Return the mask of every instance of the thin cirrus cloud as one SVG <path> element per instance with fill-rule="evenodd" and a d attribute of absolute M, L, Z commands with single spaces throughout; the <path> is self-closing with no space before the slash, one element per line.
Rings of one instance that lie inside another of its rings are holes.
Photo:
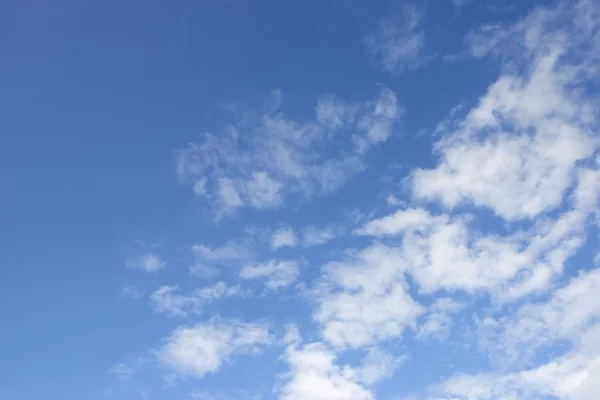
<path fill-rule="evenodd" d="M 154 310 L 158 313 L 162 313 L 168 316 L 175 317 L 187 317 L 194 314 L 200 314 L 203 310 L 205 306 L 214 301 L 224 298 L 235 296 L 242 296 L 243 293 L 239 285 L 233 286 L 229 286 L 221 281 L 209 286 L 205 286 L 195 290 L 190 294 L 181 294 L 180 288 L 176 285 L 166 286 L 161 286 L 150 295 L 150 300 Z"/>
<path fill-rule="evenodd" d="M 203 278 L 212 278 L 221 274 L 225 270 L 230 269 L 242 263 L 247 263 L 252 261 L 256 258 L 255 249 L 255 241 L 250 237 L 230 240 L 220 246 L 210 246 L 205 244 L 199 243 L 192 246 L 191 250 L 194 260 L 189 269 L 192 276 Z"/>
<path fill-rule="evenodd" d="M 278 261 L 270 260 L 263 263 L 252 265 L 252 264 L 244 266 L 240 271 L 239 277 L 244 280 L 264 279 L 266 287 L 271 290 L 277 290 L 288 286 L 294 283 L 298 278 L 300 274 L 300 267 L 296 261 L 288 260 L 282 260 Z"/>
<path fill-rule="evenodd" d="M 283 227 L 276 230 L 272 235 L 270 241 L 270 245 L 273 250 L 276 250 L 285 247 L 294 247 L 298 246 L 307 247 L 311 247 L 324 245 L 333 240 L 336 236 L 340 235 L 342 230 L 338 227 L 330 225 L 321 228 L 312 226 L 308 226 L 303 229 L 301 233 L 297 233 L 292 227 Z"/>
<path fill-rule="evenodd" d="M 157 255 L 150 253 L 140 255 L 129 258 L 126 262 L 126 267 L 132 269 L 150 273 L 155 273 L 165 268 L 166 263 L 160 259 Z"/>
<path fill-rule="evenodd" d="M 405 3 L 393 10 L 390 14 L 379 21 L 377 27 L 365 37 L 364 42 L 368 55 L 375 66 L 385 72 L 396 74 L 416 69 L 426 61 L 424 54 L 426 36 L 423 22 L 425 15 L 425 11 L 422 7 L 409 3 Z"/>
<path fill-rule="evenodd" d="M 393 133 L 393 128 L 403 113 L 394 92 L 383 87 L 376 99 L 362 103 L 350 104 L 339 98 L 331 96 L 322 97 L 317 104 L 314 118 L 303 121 L 299 121 L 289 118 L 279 110 L 281 101 L 279 91 L 274 94 L 271 106 L 265 111 L 255 113 L 238 124 L 231 125 L 219 135 L 205 134 L 198 143 L 194 143 L 179 152 L 178 165 L 178 174 L 181 180 L 192 185 L 195 193 L 208 202 L 220 216 L 233 214 L 237 209 L 247 207 L 259 209 L 270 209 L 279 207 L 286 198 L 293 194 L 305 196 L 334 191 L 356 174 L 365 168 L 364 157 L 368 150 L 386 141 Z"/>

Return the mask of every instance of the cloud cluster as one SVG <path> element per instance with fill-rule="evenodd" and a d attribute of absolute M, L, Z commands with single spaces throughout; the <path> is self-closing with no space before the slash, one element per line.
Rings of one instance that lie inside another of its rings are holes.
<path fill-rule="evenodd" d="M 600 309 L 594 297 L 600 287 L 600 270 L 595 269 L 572 279 L 567 286 L 556 291 L 547 302 L 523 305 L 515 314 L 497 321 L 486 320 L 482 323 L 497 333 L 500 346 L 518 361 L 523 357 L 532 358 L 532 353 L 559 340 L 567 340 L 572 346 L 564 355 L 543 362 L 537 366 L 506 373 L 490 372 L 475 374 L 459 374 L 431 388 L 431 399 L 446 399 L 467 398 L 477 400 L 529 398 L 539 398 L 543 396 L 554 396 L 561 399 L 578 400 L 589 400 L 596 397 L 600 388 L 597 381 L 600 376 Z M 486 339 L 490 336 L 485 328 Z"/>
<path fill-rule="evenodd" d="M 353 231 L 354 235 L 376 238 L 368 247 L 348 248 L 345 259 L 328 263 L 314 299 L 317 306 L 314 313 L 323 341 L 339 351 L 348 347 L 366 349 L 413 332 L 419 339 L 449 337 L 454 317 L 466 307 L 453 297 L 477 295 L 478 302 L 490 301 L 491 309 L 503 311 L 502 318 L 485 317 L 479 329 L 481 350 L 497 355 L 493 347 L 510 352 L 502 361 L 515 368 L 529 352 L 531 362 L 538 361 L 537 366 L 506 373 L 459 374 L 432 388 L 431 399 L 510 399 L 552 396 L 577 399 L 589 397 L 598 368 L 597 312 L 589 291 L 596 290 L 595 272 L 585 274 L 558 290 L 547 303 L 519 308 L 515 315 L 506 312 L 510 304 L 521 304 L 532 295 L 546 293 L 559 285 L 568 261 L 586 241 L 590 217 L 597 214 L 600 191 L 596 100 L 581 90 L 589 78 L 597 75 L 596 53 L 588 53 L 589 40 L 598 30 L 600 18 L 581 20 L 589 2 L 583 1 L 565 15 L 570 21 L 563 23 L 565 8 L 540 9 L 513 27 L 496 27 L 488 32 L 486 48 L 482 35 L 470 43 L 476 56 L 504 56 L 508 68 L 493 82 L 472 109 L 459 116 L 457 112 L 437 127 L 441 138 L 434 146 L 440 161 L 432 168 L 412 170 L 410 177 L 412 205 L 406 204 L 391 214 L 372 219 Z M 574 349 L 553 359 L 539 362 L 537 348 L 549 348 L 566 339 Z M 488 211 L 505 224 L 498 230 L 480 222 Z M 519 57 L 509 44 L 523 43 Z M 416 300 L 415 291 L 430 304 Z"/>
<path fill-rule="evenodd" d="M 192 185 L 197 196 L 204 198 L 215 207 L 219 215 L 230 214 L 243 207 L 266 209 L 278 207 L 288 195 L 295 194 L 304 196 L 331 191 L 342 185 L 352 176 L 364 169 L 364 155 L 371 147 L 384 142 L 393 134 L 393 128 L 402 113 L 393 91 L 383 87 L 375 100 L 362 103 L 350 104 L 336 97 L 328 96 L 319 99 L 314 118 L 306 121 L 299 121 L 286 117 L 280 110 L 280 92 L 275 93 L 271 105 L 264 112 L 244 118 L 240 123 L 230 126 L 219 135 L 205 134 L 200 141 L 179 152 L 178 165 L 178 174 L 181 180 Z"/>
<path fill-rule="evenodd" d="M 595 298 L 600 286 L 600 266 L 573 257 L 589 242 L 591 224 L 599 222 L 600 166 L 598 127 L 598 96 L 586 89 L 589 82 L 600 77 L 600 8 L 591 0 L 581 0 L 538 9 L 511 26 L 487 25 L 471 32 L 465 41 L 471 56 L 498 58 L 502 71 L 472 106 L 457 108 L 436 127 L 435 162 L 409 171 L 405 181 L 406 197 L 387 196 L 388 212 L 374 211 L 345 232 L 337 226 L 292 226 L 281 220 L 261 241 L 253 238 L 227 241 L 223 246 L 194 245 L 192 275 L 210 278 L 226 268 L 236 284 L 219 283 L 182 295 L 177 286 L 161 286 L 149 297 L 156 311 L 183 318 L 198 315 L 208 302 L 244 293 L 242 287 L 260 279 L 268 296 L 290 287 L 306 289 L 300 297 L 311 302 L 309 340 L 304 340 L 296 325 L 289 325 L 280 346 L 286 369 L 276 393 L 280 400 L 375 400 L 378 381 L 392 376 L 397 366 L 407 359 L 397 345 L 407 338 L 449 346 L 459 320 L 470 330 L 472 343 L 489 361 L 485 369 L 441 377 L 416 398 L 444 400 L 509 400 L 554 397 L 571 400 L 593 399 L 600 389 L 600 304 Z M 280 207 L 292 198 L 334 191 L 365 167 L 368 150 L 389 140 L 402 113 L 393 91 L 382 87 L 377 100 L 351 104 L 332 96 L 320 98 L 311 119 L 300 122 L 281 113 L 279 92 L 264 112 L 250 113 L 219 135 L 207 134 L 179 154 L 178 176 L 223 217 L 246 207 L 263 210 Z M 202 377 L 220 370 L 236 354 L 250 353 L 277 341 L 268 323 L 213 318 L 174 330 L 155 353 L 158 363 L 179 377 Z M 366 40 L 369 53 L 380 69 L 396 74 L 422 64 L 424 10 L 408 5 L 386 18 Z M 128 266 L 152 273 L 165 267 L 157 256 L 148 255 L 129 260 Z M 322 266 L 303 261 L 336 238 L 334 245 L 321 252 Z M 111 371 L 118 377 L 126 377 L 130 372 L 124 364 Z M 194 397 L 211 399 L 212 394 L 198 390 Z M 136 298 L 136 291 L 126 290 L 122 293 Z M 299 282 L 307 274 L 315 280 Z"/>

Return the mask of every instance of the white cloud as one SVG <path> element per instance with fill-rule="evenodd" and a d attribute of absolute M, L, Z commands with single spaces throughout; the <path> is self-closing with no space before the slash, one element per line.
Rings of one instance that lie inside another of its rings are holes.
<path fill-rule="evenodd" d="M 216 300 L 221 298 L 234 296 L 237 295 L 244 295 L 240 286 L 238 285 L 233 286 L 229 286 L 222 281 L 214 284 L 210 286 L 206 286 L 198 289 L 193 294 L 198 298 L 206 302 Z"/>
<path fill-rule="evenodd" d="M 323 228 L 309 227 L 305 228 L 303 234 L 302 241 L 301 239 L 302 246 L 307 247 L 317 246 L 326 244 L 335 238 L 336 234 L 338 230 L 333 226 L 328 226 Z"/>
<path fill-rule="evenodd" d="M 389 235 L 399 234 L 409 230 L 422 230 L 437 220 L 429 214 L 429 212 L 421 208 L 414 209 L 401 209 L 390 215 L 370 221 L 363 227 L 355 230 L 354 233 L 358 235 L 366 235 L 379 237 Z"/>
<path fill-rule="evenodd" d="M 491 86 L 475 108 L 463 119 L 444 124 L 446 137 L 437 146 L 443 161 L 434 170 L 418 170 L 414 176 L 414 193 L 422 199 L 437 200 L 449 209 L 465 202 L 487 208 L 508 221 L 529 219 L 528 223 L 504 237 L 497 235 L 486 237 L 470 230 L 469 234 L 476 238 L 470 248 L 482 240 L 491 243 L 505 243 L 492 259 L 486 257 L 488 270 L 506 273 L 513 277 L 500 285 L 499 296 L 505 298 L 520 298 L 536 289 L 547 290 L 558 287 L 547 299 L 533 302 L 528 297 L 515 311 L 502 307 L 486 311 L 487 315 L 478 320 L 477 337 L 481 350 L 489 354 L 492 365 L 500 368 L 472 374 L 459 373 L 432 388 L 427 398 L 439 400 L 503 400 L 557 398 L 568 400 L 588 400 L 597 398 L 600 387 L 600 309 L 595 298 L 600 286 L 600 272 L 578 262 L 571 266 L 571 271 L 584 270 L 564 284 L 560 282 L 566 259 L 585 241 L 588 216 L 597 214 L 600 186 L 598 160 L 592 158 L 598 147 L 595 99 L 582 95 L 586 79 L 598 74 L 598 42 L 589 42 L 600 25 L 600 15 L 596 2 L 580 1 L 576 2 L 559 2 L 555 9 L 539 9 L 514 27 L 488 26 L 469 37 L 472 53 L 477 56 L 498 55 L 510 59 L 508 71 L 522 70 L 523 63 L 530 63 L 525 77 L 506 72 Z M 469 270 L 450 256 L 449 260 L 459 267 L 455 272 L 469 276 Z M 403 226 L 384 233 L 401 235 Z M 453 247 L 466 249 L 461 243 L 448 240 Z M 371 234 L 383 232 L 381 221 L 378 230 L 371 229 Z M 449 257 L 445 249 L 439 256 Z"/>
<path fill-rule="evenodd" d="M 251 206 L 258 208 L 273 208 L 279 206 L 282 200 L 282 196 L 281 191 L 282 187 L 281 183 L 270 178 L 268 174 L 264 172 L 254 172 L 252 175 L 252 179 L 246 184 L 246 188 L 249 201 Z"/>
<path fill-rule="evenodd" d="M 349 105 L 342 100 L 333 96 L 329 96 L 319 99 L 315 112 L 317 121 L 322 124 L 334 128 L 339 128 L 353 122 L 355 116 L 358 111 L 358 107 L 354 105 Z"/>
<path fill-rule="evenodd" d="M 365 41 L 368 55 L 372 58 L 374 64 L 383 71 L 395 74 L 414 69 L 421 65 L 424 61 L 423 51 L 425 44 L 425 34 L 422 24 L 425 13 L 423 9 L 415 5 L 406 3 L 386 17 L 380 20 L 377 29 L 366 36 Z"/>
<path fill-rule="evenodd" d="M 190 313 L 200 313 L 202 305 L 199 299 L 193 296 L 182 295 L 178 294 L 179 288 L 176 286 L 161 286 L 150 296 L 150 300 L 153 305 L 155 312 L 162 313 L 172 316 L 186 317 Z"/>
<path fill-rule="evenodd" d="M 373 347 L 368 350 L 362 361 L 362 365 L 357 370 L 359 380 L 367 385 L 372 385 L 384 379 L 392 377 L 398 365 L 406 361 L 406 357 L 394 357 L 377 347 Z"/>
<path fill-rule="evenodd" d="M 126 266 L 129 268 L 151 273 L 154 273 L 164 269 L 166 264 L 155 254 L 148 253 L 130 258 L 126 261 Z"/>
<path fill-rule="evenodd" d="M 507 71 L 494 83 L 464 119 L 445 125 L 448 129 L 436 148 L 442 159 L 435 169 L 417 169 L 413 175 L 413 191 L 417 198 L 440 202 L 449 209 L 465 203 L 488 208 L 498 215 L 508 220 L 532 218 L 559 207 L 567 190 L 572 184 L 577 163 L 593 155 L 599 143 L 594 126 L 595 103 L 581 94 L 582 79 L 589 75 L 593 56 L 586 50 L 578 52 L 583 60 L 573 63 L 572 53 L 578 44 L 581 29 L 577 22 L 565 32 L 555 30 L 557 12 L 567 12 L 560 9 L 553 12 L 538 11 L 515 28 L 498 28 L 491 39 L 480 39 L 501 52 L 505 47 L 497 43 L 499 36 L 506 36 L 511 43 L 523 43 L 519 49 L 521 57 L 513 62 L 527 65 L 524 77 Z"/>
<path fill-rule="evenodd" d="M 244 204 L 236 187 L 236 183 L 231 179 L 223 177 L 218 178 L 218 186 L 219 200 L 222 206 L 223 212 L 227 213 L 231 212 Z"/>
<path fill-rule="evenodd" d="M 583 2 L 576 7 L 580 20 L 573 41 L 565 24 L 551 23 L 560 11 L 537 11 L 515 27 L 490 26 L 469 36 L 469 46 L 476 57 L 501 56 L 503 74 L 486 90 L 472 110 L 455 108 L 450 118 L 437 126 L 442 137 L 434 147 L 440 161 L 431 168 L 413 170 L 406 203 L 389 196 L 388 205 L 400 206 L 388 214 L 362 221 L 347 243 L 359 243 L 341 253 L 326 251 L 321 254 L 329 258 L 306 293 L 313 302 L 311 332 L 314 342 L 303 343 L 295 327 L 285 333 L 283 359 L 290 367 L 278 392 L 280 400 L 373 400 L 375 383 L 390 376 L 408 356 L 395 357 L 389 350 L 407 335 L 424 342 L 438 339 L 438 347 L 455 345 L 446 340 L 461 322 L 473 331 L 473 343 L 460 343 L 471 350 L 476 343 L 490 360 L 490 366 L 482 371 L 455 374 L 416 398 L 444 400 L 505 400 L 555 398 L 575 400 L 596 399 L 600 386 L 600 308 L 595 295 L 600 289 L 598 269 L 580 273 L 564 284 L 565 274 L 590 267 L 571 257 L 585 244 L 590 217 L 598 214 L 600 187 L 596 107 L 581 84 L 598 70 L 592 44 L 582 55 L 576 49 L 586 35 L 599 37 L 593 9 L 581 12 Z M 383 88 L 377 101 L 354 105 L 332 96 L 320 98 L 313 119 L 298 122 L 279 113 L 279 95 L 270 110 L 249 117 L 220 135 L 208 135 L 181 154 L 179 175 L 193 186 L 196 193 L 225 214 L 246 207 L 265 209 L 284 206 L 291 195 L 308 196 L 333 190 L 366 166 L 366 151 L 388 140 L 402 112 L 392 91 Z M 155 355 L 161 364 L 178 375 L 200 377 L 219 371 L 235 354 L 250 352 L 274 341 L 267 325 L 214 319 L 193 326 L 176 328 Z M 298 261 L 257 261 L 254 240 L 230 241 L 219 247 L 193 246 L 197 272 L 230 266 L 241 280 L 261 279 L 272 292 L 296 283 L 300 274 Z M 407 6 L 405 26 L 382 25 L 376 55 L 384 70 L 396 73 L 419 65 L 423 46 L 420 11 Z M 222 282 L 183 295 L 173 286 L 162 286 L 150 297 L 158 311 L 185 316 L 199 312 L 206 303 L 224 297 L 244 294 L 239 286 L 229 287 Z M 341 232 L 335 227 L 281 228 L 261 243 L 274 250 L 287 246 L 314 246 L 327 243 Z M 408 50 L 385 47 L 400 37 L 415 37 Z M 221 398 L 210 392 L 197 391 L 196 398 Z"/>
<path fill-rule="evenodd" d="M 598 378 L 600 378 L 600 325 L 597 324 L 579 333 L 578 340 L 573 349 L 566 354 L 533 368 L 507 373 L 490 372 L 470 375 L 466 374 L 458 374 L 436 386 L 432 387 L 430 400 L 450 400 L 466 398 L 470 400 L 497 400 L 530 399 L 545 398 L 549 396 L 567 400 L 589 400 L 597 398 L 598 391 Z"/>
<path fill-rule="evenodd" d="M 399 210 L 391 215 L 370 221 L 355 232 L 379 237 L 403 235 L 396 252 L 398 263 L 405 263 L 407 271 L 417 282 L 422 292 L 433 293 L 441 289 L 471 292 L 481 290 L 489 291 L 500 301 L 513 300 L 533 292 L 546 289 L 554 275 L 558 275 L 563 271 L 564 263 L 583 242 L 585 235 L 585 220 L 592 210 L 591 205 L 578 199 L 589 198 L 596 181 L 584 173 L 588 180 L 580 179 L 574 193 L 587 193 L 573 198 L 573 207 L 558 215 L 555 219 L 541 220 L 530 229 L 523 229 L 511 235 L 484 234 L 473 229 L 469 223 L 469 218 L 445 215 L 433 216 L 422 209 Z"/>
<path fill-rule="evenodd" d="M 600 270 L 596 268 L 585 271 L 574 277 L 551 295 L 549 299 L 533 303 L 525 303 L 513 313 L 495 319 L 488 317 L 479 322 L 478 334 L 482 350 L 490 352 L 490 357 L 497 362 L 499 357 L 503 362 L 503 372 L 487 372 L 476 374 L 458 374 L 431 388 L 432 398 L 440 400 L 462 398 L 477 400 L 536 398 L 551 396 L 568 400 L 590 400 L 597 397 L 598 383 L 600 376 L 600 306 L 596 295 L 600 289 Z M 556 343 L 563 343 L 561 347 L 556 347 Z"/>
<path fill-rule="evenodd" d="M 392 206 L 397 206 L 406 205 L 404 201 L 400 200 L 399 198 L 394 195 L 389 195 L 386 197 L 386 201 L 387 205 Z"/>
<path fill-rule="evenodd" d="M 196 290 L 190 295 L 185 295 L 179 294 L 179 286 L 161 286 L 149 297 L 155 311 L 159 313 L 163 313 L 169 316 L 186 317 L 192 314 L 200 314 L 205 305 L 213 301 L 223 298 L 242 294 L 240 286 L 228 286 L 223 282 L 217 282 L 216 284 L 200 288 Z"/>
<path fill-rule="evenodd" d="M 251 280 L 252 279 L 266 279 L 266 287 L 272 290 L 276 290 L 290 285 L 296 281 L 300 273 L 298 263 L 290 260 L 280 261 L 271 260 L 263 263 L 246 265 L 242 268 L 239 275 L 241 279 Z"/>
<path fill-rule="evenodd" d="M 193 245 L 191 249 L 195 259 L 194 263 L 190 267 L 190 273 L 195 276 L 200 277 L 213 277 L 220 273 L 220 268 L 227 267 L 235 267 L 251 261 L 255 258 L 254 243 L 251 239 L 247 238 L 242 240 L 230 240 L 223 245 L 216 247 L 212 247 L 202 244 Z"/>
<path fill-rule="evenodd" d="M 453 323 L 453 319 L 457 313 L 463 309 L 464 305 L 450 298 L 437 298 L 429 308 L 423 323 L 418 328 L 417 338 L 424 340 L 431 338 L 435 338 L 441 341 L 445 340 L 450 334 Z"/>
<path fill-rule="evenodd" d="M 401 115 L 402 111 L 398 106 L 396 95 L 390 90 L 385 89 L 381 91 L 380 97 L 375 104 L 372 112 L 361 117 L 358 121 L 357 128 L 365 133 L 362 135 L 354 135 L 353 140 L 359 153 L 364 153 L 373 146 L 387 141 L 392 134 L 392 127 L 395 120 Z"/>
<path fill-rule="evenodd" d="M 284 247 L 293 247 L 298 244 L 298 240 L 294 231 L 291 227 L 282 227 L 274 232 L 271 238 L 270 244 L 271 248 L 275 250 Z"/>
<path fill-rule="evenodd" d="M 260 323 L 247 323 L 236 321 L 227 321 L 214 318 L 206 322 L 197 324 L 189 328 L 181 327 L 173 331 L 164 344 L 155 354 L 157 359 L 162 365 L 171 369 L 181 376 L 192 376 L 200 378 L 208 374 L 217 372 L 227 363 L 234 354 L 251 352 L 273 341 L 267 325 Z"/>
<path fill-rule="evenodd" d="M 290 367 L 290 380 L 282 387 L 279 400 L 372 400 L 375 396 L 360 383 L 359 373 L 354 369 L 348 366 L 341 367 L 335 364 L 336 355 L 323 344 L 318 342 L 300 346 L 296 338 L 287 347 L 284 358 Z M 297 336 L 297 333 L 291 336 Z"/>
<path fill-rule="evenodd" d="M 501 357 L 508 361 L 522 363 L 527 362 L 534 358 L 540 348 L 551 345 L 558 340 L 568 340 L 572 342 L 578 342 L 581 334 L 587 331 L 600 320 L 600 304 L 597 300 L 596 294 L 600 291 L 600 270 L 595 269 L 572 279 L 569 284 L 553 293 L 552 298 L 545 303 L 529 304 L 523 306 L 514 315 L 497 319 L 487 318 L 480 322 L 480 329 L 483 349 L 490 351 L 497 357 Z"/>
<path fill-rule="evenodd" d="M 365 168 L 364 160 L 366 151 L 372 147 L 387 140 L 391 136 L 394 124 L 401 116 L 400 108 L 397 104 L 395 93 L 382 87 L 377 100 L 354 104 L 348 104 L 339 99 L 329 96 L 320 99 L 315 111 L 315 117 L 306 121 L 296 121 L 285 116 L 279 111 L 280 95 L 276 95 L 272 105 L 265 111 L 257 113 L 246 113 L 244 119 L 218 135 L 204 134 L 200 143 L 192 144 L 186 149 L 179 152 L 177 171 L 181 181 L 189 183 L 195 190 L 196 194 L 214 206 L 218 216 L 231 215 L 240 207 L 273 208 L 280 206 L 286 197 L 293 194 L 304 196 L 330 192 L 342 185 L 351 177 Z"/>
<path fill-rule="evenodd" d="M 314 317 L 322 326 L 322 336 L 328 342 L 339 347 L 360 347 L 374 344 L 380 341 L 401 336 L 405 329 L 415 327 L 417 318 L 423 311 L 422 307 L 414 301 L 407 291 L 407 285 L 404 279 L 405 266 L 400 253 L 397 249 L 379 244 L 375 244 L 346 260 L 330 263 L 324 267 L 325 276 L 316 299 L 318 304 Z"/>

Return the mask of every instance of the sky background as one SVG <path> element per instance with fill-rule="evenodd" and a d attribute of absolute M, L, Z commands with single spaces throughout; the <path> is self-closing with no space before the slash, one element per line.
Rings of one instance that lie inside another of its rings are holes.
<path fill-rule="evenodd" d="M 600 3 L 596 0 L 527 1 L 493 0 L 385 1 L 350 0 L 292 1 L 21 1 L 0 4 L 0 399 L 387 400 L 595 399 L 600 389 L 600 259 L 598 255 L 600 168 L 598 124 L 600 57 Z"/>

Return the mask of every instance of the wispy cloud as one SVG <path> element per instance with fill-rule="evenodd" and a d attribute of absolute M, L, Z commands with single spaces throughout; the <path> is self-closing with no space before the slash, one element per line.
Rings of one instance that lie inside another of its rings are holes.
<path fill-rule="evenodd" d="M 196 194 L 211 203 L 219 216 L 230 215 L 243 206 L 261 209 L 280 207 L 283 200 L 292 194 L 310 196 L 316 193 L 328 193 L 342 185 L 352 176 L 364 169 L 364 155 L 370 148 L 387 140 L 392 134 L 393 127 L 402 114 L 392 91 L 383 87 L 375 101 L 349 104 L 336 97 L 326 96 L 318 101 L 314 118 L 304 121 L 298 121 L 287 117 L 279 110 L 281 101 L 279 92 L 275 95 L 271 105 L 261 112 L 252 113 L 241 122 L 230 126 L 220 135 L 205 134 L 200 141 L 179 152 L 178 165 L 178 174 L 181 180 L 192 185 Z"/>
<path fill-rule="evenodd" d="M 499 335 L 502 352 L 507 351 L 512 362 L 521 365 L 524 356 L 531 363 L 533 353 L 557 340 L 567 340 L 572 343 L 572 348 L 565 354 L 545 363 L 532 367 L 508 373 L 494 372 L 475 374 L 457 374 L 444 382 L 431 388 L 434 399 L 452 399 L 465 396 L 478 400 L 513 398 L 537 398 L 544 396 L 578 400 L 590 400 L 596 396 L 600 387 L 597 383 L 600 376 L 600 325 L 597 320 L 600 315 L 600 308 L 594 300 L 594 295 L 600 286 L 600 272 L 596 270 L 574 278 L 567 286 L 557 291 L 547 302 L 522 306 L 514 316 L 497 321 L 484 321 L 488 328 L 482 331 L 487 335 L 490 328 Z M 494 355 L 502 354 L 494 351 Z"/>
<path fill-rule="evenodd" d="M 133 269 L 142 271 L 150 273 L 155 273 L 165 268 L 166 263 L 161 260 L 157 255 L 150 253 L 140 255 L 129 258 L 126 262 L 126 267 Z"/>
<path fill-rule="evenodd" d="M 294 231 L 291 227 L 283 227 L 276 230 L 272 235 L 270 243 L 271 248 L 275 250 L 279 249 L 283 247 L 294 247 L 298 244 L 298 240 Z"/>
<path fill-rule="evenodd" d="M 129 380 L 134 373 L 135 373 L 135 369 L 132 367 L 128 365 L 123 363 L 120 363 L 115 365 L 109 369 L 109 373 L 117 378 L 117 379 L 122 380 Z"/>
<path fill-rule="evenodd" d="M 200 288 L 188 295 L 180 294 L 180 290 L 178 286 L 162 286 L 152 293 L 150 297 L 151 304 L 156 312 L 165 314 L 169 316 L 186 317 L 192 314 L 199 314 L 208 303 L 222 298 L 234 296 L 243 294 L 240 286 L 228 286 L 223 282 L 217 282 L 216 284 Z"/>
<path fill-rule="evenodd" d="M 231 268 L 238 267 L 255 259 L 255 244 L 252 238 L 247 237 L 237 240 L 230 240 L 221 246 L 210 246 L 203 244 L 195 244 L 190 248 L 194 257 L 194 262 L 190 267 L 190 273 L 194 276 L 199 277 L 210 278 L 219 275 L 222 268 Z"/>
<path fill-rule="evenodd" d="M 296 281 L 300 274 L 300 268 L 297 262 L 288 260 L 280 261 L 271 260 L 258 264 L 252 264 L 244 266 L 241 270 L 239 276 L 242 279 L 248 280 L 259 279 L 265 279 L 266 281 L 265 286 L 273 291 L 290 285 Z"/>
<path fill-rule="evenodd" d="M 308 247 L 323 245 L 328 243 L 336 237 L 339 231 L 339 229 L 334 226 L 327 226 L 322 228 L 312 227 L 308 227 L 304 229 L 303 236 L 301 242 L 303 246 Z"/>
<path fill-rule="evenodd" d="M 422 23 L 425 15 L 425 10 L 418 6 L 406 2 L 379 21 L 377 28 L 366 36 L 364 41 L 369 55 L 376 66 L 385 72 L 396 74 L 418 68 L 426 59 L 423 52 L 425 46 L 425 31 Z"/>

